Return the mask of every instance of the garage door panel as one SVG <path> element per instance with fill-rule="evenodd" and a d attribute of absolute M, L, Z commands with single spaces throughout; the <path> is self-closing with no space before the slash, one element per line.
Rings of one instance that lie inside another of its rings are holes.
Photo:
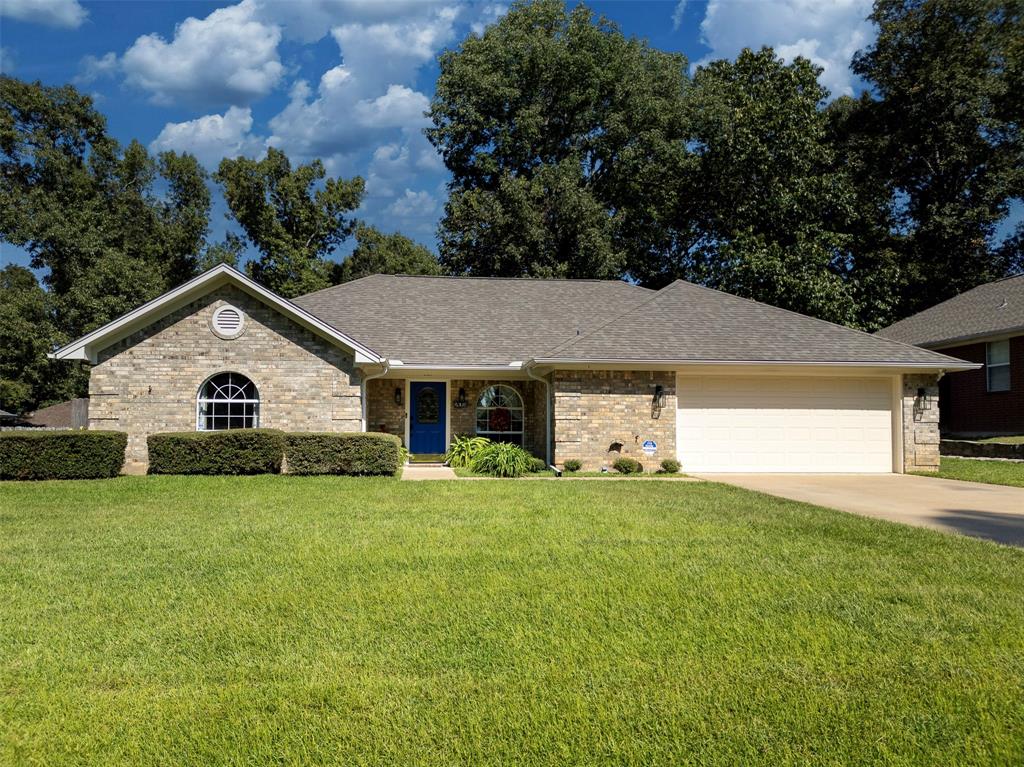
<path fill-rule="evenodd" d="M 678 401 L 677 424 L 679 457 L 687 471 L 832 472 L 888 472 L 892 470 L 892 378 L 761 377 L 695 376 L 679 375 L 677 383 Z"/>

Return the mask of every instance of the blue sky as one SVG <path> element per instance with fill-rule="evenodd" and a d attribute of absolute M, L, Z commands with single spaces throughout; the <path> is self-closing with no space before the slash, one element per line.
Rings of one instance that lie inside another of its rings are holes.
<path fill-rule="evenodd" d="M 282 148 L 295 160 L 323 159 L 331 175 L 360 175 L 367 180 L 367 196 L 358 216 L 386 231 L 398 230 L 434 248 L 434 229 L 443 209 L 447 176 L 441 161 L 422 135 L 423 113 L 433 93 L 437 54 L 506 12 L 507 2 L 440 0 L 246 0 L 236 3 L 164 1 L 0 0 L 0 65 L 7 74 L 51 84 L 72 83 L 95 97 L 98 108 L 107 116 L 112 134 L 123 142 L 136 138 L 154 150 L 192 151 L 212 170 L 222 156 L 259 155 L 268 145 Z M 659 48 L 684 52 L 692 62 L 734 56 L 743 46 L 773 45 L 784 58 L 805 55 L 824 68 L 822 82 L 835 93 L 855 93 L 859 86 L 847 68 L 852 53 L 873 41 L 874 29 L 864 20 L 870 9 L 868 0 L 696 0 L 647 1 L 591 2 L 591 7 L 619 24 L 627 34 L 644 37 Z M 219 239 L 229 226 L 219 199 L 212 214 L 213 238 Z M 2 262 L 26 263 L 25 253 L 2 244 Z"/>

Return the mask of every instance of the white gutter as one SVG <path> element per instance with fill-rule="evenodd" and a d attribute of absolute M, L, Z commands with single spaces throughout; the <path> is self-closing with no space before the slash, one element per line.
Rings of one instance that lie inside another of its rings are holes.
<path fill-rule="evenodd" d="M 868 361 L 803 361 L 781 360 L 693 360 L 606 358 L 536 358 L 530 361 L 528 365 L 625 365 L 634 366 L 640 369 L 646 365 L 654 365 L 678 368 L 690 366 L 754 366 L 841 367 L 916 369 L 933 370 L 973 370 L 983 366 L 979 363 L 971 363 L 940 355 L 947 358 L 933 363 L 916 362 Z"/>
<path fill-rule="evenodd" d="M 387 374 L 390 368 L 388 359 L 382 359 L 383 369 L 379 372 L 375 374 L 367 376 L 361 376 L 360 388 L 361 408 L 361 432 L 367 432 L 367 416 L 368 412 L 367 395 L 367 382 L 383 376 Z"/>
<path fill-rule="evenodd" d="M 549 381 L 545 378 L 534 375 L 530 365 L 527 365 L 522 368 L 531 379 L 543 383 L 545 388 L 546 416 L 546 423 L 545 460 L 548 465 L 552 467 L 552 452 L 551 448 L 552 438 L 552 411 L 551 390 Z"/>

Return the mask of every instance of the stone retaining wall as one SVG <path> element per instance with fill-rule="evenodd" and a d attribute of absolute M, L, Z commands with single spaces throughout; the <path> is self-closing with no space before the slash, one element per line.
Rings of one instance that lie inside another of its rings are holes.
<path fill-rule="evenodd" d="M 940 440 L 940 454 L 950 456 L 1020 460 L 1024 460 L 1024 444 L 978 442 L 966 440 Z"/>

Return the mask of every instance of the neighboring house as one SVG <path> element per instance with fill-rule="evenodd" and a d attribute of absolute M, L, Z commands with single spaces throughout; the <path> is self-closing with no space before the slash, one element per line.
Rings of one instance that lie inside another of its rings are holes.
<path fill-rule="evenodd" d="M 0 410 L 0 426 L 13 426 L 18 424 L 22 421 L 21 417 L 16 414 L 8 412 L 9 411 Z"/>
<path fill-rule="evenodd" d="M 88 423 L 88 398 L 77 398 L 39 409 L 26 416 L 28 423 L 34 426 L 53 428 L 72 428 L 77 429 L 86 428 Z"/>
<path fill-rule="evenodd" d="M 881 337 L 912 344 L 977 363 L 976 370 L 941 380 L 941 429 L 947 435 L 972 436 L 1024 434 L 1024 273 L 982 285 L 894 324 L 878 332 Z"/>
<path fill-rule="evenodd" d="M 128 431 L 128 461 L 146 461 L 146 435 L 163 431 L 263 427 L 300 431 L 386 431 L 399 435 L 414 454 L 442 454 L 455 434 L 475 434 L 518 443 L 552 463 L 576 457 L 595 470 L 622 455 L 638 457 L 652 470 L 664 458 L 678 458 L 686 471 L 818 471 L 881 472 L 934 469 L 938 462 L 938 376 L 976 365 L 681 281 L 655 292 L 619 281 L 461 278 L 376 275 L 287 301 L 223 264 L 53 353 L 54 358 L 91 361 L 89 428 Z"/>

